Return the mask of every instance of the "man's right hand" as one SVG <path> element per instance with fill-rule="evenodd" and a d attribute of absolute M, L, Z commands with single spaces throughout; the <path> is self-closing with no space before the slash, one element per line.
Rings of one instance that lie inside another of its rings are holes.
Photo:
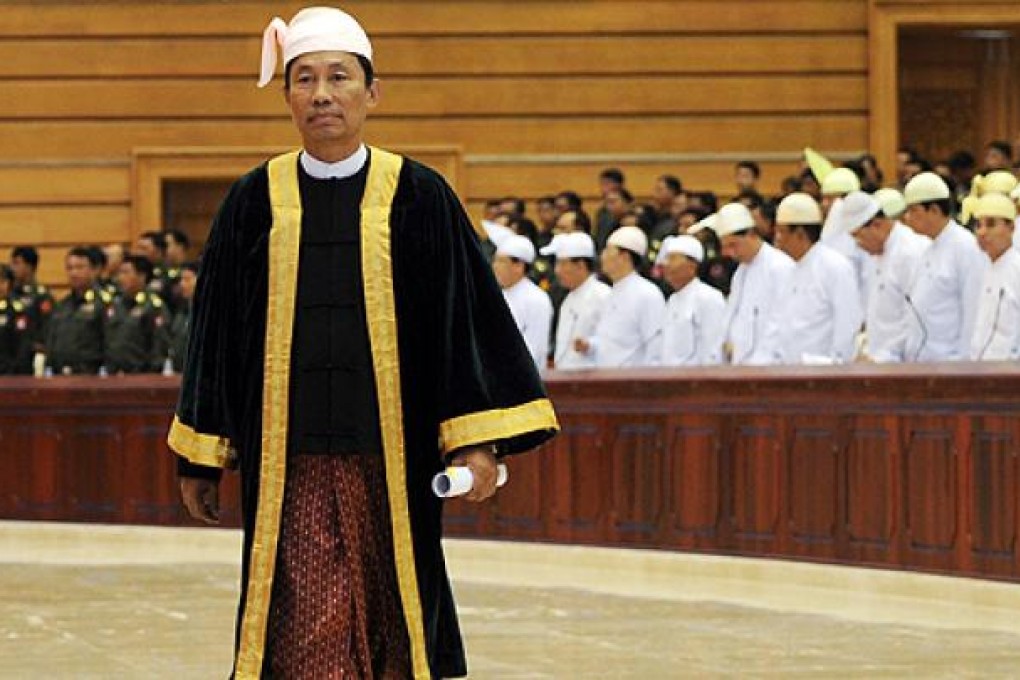
<path fill-rule="evenodd" d="M 181 477 L 180 482 L 181 492 L 183 503 L 191 517 L 209 524 L 219 524 L 219 482 L 207 479 L 188 477 Z"/>

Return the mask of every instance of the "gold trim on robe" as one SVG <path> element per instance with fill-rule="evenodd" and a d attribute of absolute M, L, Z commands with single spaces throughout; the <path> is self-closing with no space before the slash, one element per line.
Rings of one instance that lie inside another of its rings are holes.
<path fill-rule="evenodd" d="M 166 441 L 173 451 L 193 464 L 219 468 L 235 468 L 237 463 L 237 453 L 228 438 L 219 436 L 199 433 L 191 427 L 186 425 L 175 415 Z"/>
<path fill-rule="evenodd" d="M 260 678 L 262 668 L 285 485 L 288 429 L 291 351 L 301 233 L 301 207 L 297 165 L 299 152 L 295 151 L 272 159 L 268 165 L 272 224 L 269 243 L 269 277 L 265 345 L 260 478 L 258 500 L 235 677 L 240 680 Z"/>
<path fill-rule="evenodd" d="M 558 430 L 559 426 L 551 402 L 547 399 L 543 398 L 509 408 L 489 410 L 468 414 L 443 421 L 440 425 L 440 448 L 444 454 L 466 446 L 506 439 L 538 430 Z"/>
<path fill-rule="evenodd" d="M 370 165 L 361 212 L 361 244 L 364 296 L 376 384 L 397 579 L 409 638 L 413 675 L 416 679 L 427 680 L 431 678 L 424 635 L 424 625 L 413 548 L 408 503 L 400 364 L 398 350 L 390 234 L 390 212 L 403 160 L 400 156 L 372 147 Z"/>

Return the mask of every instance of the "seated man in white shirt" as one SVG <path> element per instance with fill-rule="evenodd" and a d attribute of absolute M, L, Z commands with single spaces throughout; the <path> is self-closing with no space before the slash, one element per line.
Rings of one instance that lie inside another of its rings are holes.
<path fill-rule="evenodd" d="M 949 188 L 939 176 L 925 171 L 911 179 L 905 187 L 904 196 L 908 206 L 905 218 L 909 226 L 919 233 L 932 239 L 932 244 L 927 248 L 909 293 L 908 302 L 913 312 L 907 331 L 905 355 L 907 361 L 941 361 L 962 360 L 970 357 L 970 344 L 974 334 L 977 306 L 984 274 L 989 265 L 988 257 L 978 247 L 975 237 L 952 219 L 953 202 Z"/>
<path fill-rule="evenodd" d="M 575 351 L 593 358 L 598 368 L 636 367 L 656 365 L 661 355 L 662 327 L 665 308 L 665 300 L 659 288 L 640 275 L 639 271 L 647 251 L 647 237 L 640 228 L 629 226 L 617 229 L 610 235 L 601 257 L 602 268 L 613 284 L 605 309 L 593 335 L 587 338 L 577 338 L 574 342 Z"/>
<path fill-rule="evenodd" d="M 765 242 L 756 230 L 753 217 L 748 209 L 740 203 L 731 203 L 722 207 L 716 215 L 713 227 L 720 239 L 724 255 L 740 263 L 733 277 L 724 320 L 724 360 L 738 365 L 765 365 L 773 362 L 776 337 L 773 310 L 779 300 L 779 296 L 794 268 L 794 263 L 789 256 Z"/>
<path fill-rule="evenodd" d="M 804 193 L 793 193 L 786 197 L 777 208 L 775 240 L 777 246 L 793 259 L 796 264 L 774 313 L 777 330 L 776 363 L 790 364 L 809 363 L 844 363 L 854 359 L 855 338 L 863 319 L 855 273 L 849 259 L 820 242 L 823 218 L 821 208 L 812 197 Z"/>
<path fill-rule="evenodd" d="M 704 258 L 704 249 L 700 241 L 693 236 L 683 235 L 665 239 L 659 252 L 659 262 L 663 265 L 665 278 L 674 291 L 667 303 L 663 336 L 661 365 L 666 366 L 718 365 L 722 360 L 722 340 L 725 309 L 725 301 L 721 292 L 698 279 L 698 269 Z"/>
<path fill-rule="evenodd" d="M 1017 213 L 1016 206 L 1008 196 L 996 193 L 987 193 L 978 199 L 974 215 L 978 219 L 977 236 L 978 244 L 991 260 L 991 265 L 985 273 L 979 300 L 975 327 L 971 342 L 970 358 L 974 360 L 995 361 L 1015 360 L 1020 357 L 1020 252 L 1012 247 Z"/>
<path fill-rule="evenodd" d="M 555 255 L 555 271 L 558 282 L 569 292 L 561 304 L 555 335 L 554 368 L 558 370 L 574 370 L 595 367 L 594 357 L 578 352 L 574 347 L 574 339 L 593 336 L 611 291 L 609 286 L 601 282 L 594 273 L 596 256 L 594 242 L 586 232 L 559 233 L 549 245 L 541 250 L 542 255 Z"/>
<path fill-rule="evenodd" d="M 907 295 L 930 239 L 919 235 L 896 219 L 906 210 L 906 204 L 901 194 L 888 188 L 881 196 L 885 203 L 863 192 L 855 192 L 845 197 L 841 210 L 848 231 L 862 250 L 874 260 L 873 274 L 870 279 L 865 315 L 866 345 L 863 358 L 877 362 L 904 362 L 907 330 L 913 314 L 908 303 Z"/>
<path fill-rule="evenodd" d="M 528 270 L 535 257 L 535 247 L 527 237 L 512 235 L 501 240 L 496 250 L 492 265 L 495 276 L 503 291 L 504 297 L 538 369 L 542 371 L 546 365 L 553 310 L 549 295 L 527 277 Z"/>

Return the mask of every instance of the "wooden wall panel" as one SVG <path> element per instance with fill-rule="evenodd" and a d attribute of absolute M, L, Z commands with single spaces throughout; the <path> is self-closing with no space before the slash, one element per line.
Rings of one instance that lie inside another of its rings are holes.
<path fill-rule="evenodd" d="M 841 462 L 843 454 L 839 441 L 838 423 L 836 418 L 797 418 L 792 420 L 788 451 L 785 457 L 788 493 L 785 513 L 788 517 L 791 549 L 799 554 L 834 557 L 840 517 Z"/>
<path fill-rule="evenodd" d="M 656 174 L 669 170 L 696 188 L 730 195 L 735 158 L 765 160 L 765 190 L 775 192 L 805 144 L 842 157 L 867 148 L 868 88 L 867 0 L 758 0 L 748 3 L 707 0 L 593 0 L 586 2 L 392 1 L 353 0 L 345 5 L 372 33 L 384 97 L 369 126 L 368 141 L 388 147 L 459 146 L 466 162 L 457 188 L 474 218 L 485 199 L 513 194 L 531 198 L 569 188 L 590 196 L 598 168 L 616 164 L 631 174 L 637 195 L 646 194 Z M 217 0 L 171 0 L 159 3 L 60 0 L 6 5 L 0 28 L 0 138 L 0 245 L 32 242 L 57 251 L 80 241 L 127 241 L 154 224 L 135 224 L 136 204 L 152 198 L 130 196 L 132 151 L 143 147 L 293 147 L 299 143 L 276 84 L 262 92 L 255 87 L 261 31 L 274 13 L 289 18 L 302 4 L 255 1 L 231 3 L 229 13 Z M 48 264 L 41 279 L 51 285 L 63 283 L 62 269 Z M 691 159 L 684 163 L 641 160 L 649 155 Z M 186 222 L 193 234 L 202 231 L 201 216 Z"/>
<path fill-rule="evenodd" d="M 384 83 L 394 76 L 514 75 L 529 76 L 597 75 L 642 73 L 697 74 L 721 74 L 760 73 L 765 63 L 769 73 L 803 74 L 820 73 L 859 73 L 866 70 L 867 42 L 863 35 L 773 35 L 749 33 L 736 42 L 727 36 L 667 35 L 618 35 L 600 33 L 584 35 L 503 35 L 498 38 L 474 35 L 409 37 L 381 37 L 373 41 Z M 184 37 L 166 34 L 155 39 L 113 38 L 102 41 L 82 41 L 73 37 L 0 42 L 0 77 L 62 77 L 91 78 L 160 77 L 237 77 L 251 86 L 255 81 L 261 43 L 257 36 Z"/>
<path fill-rule="evenodd" d="M 696 551 L 908 569 L 1020 581 L 1020 547 L 1017 543 L 1017 443 L 1020 430 L 1020 366 L 956 363 L 924 366 L 861 366 L 626 371 L 549 374 L 546 381 L 564 432 L 539 452 L 509 459 L 511 483 L 489 504 L 450 502 L 445 508 L 448 535 Z M 187 524 L 179 505 L 173 463 L 163 441 L 179 386 L 177 378 L 130 376 L 100 380 L 85 377 L 0 379 L 0 518 Z M 230 473 L 223 482 L 224 524 L 237 527 L 237 476 Z"/>
<path fill-rule="evenodd" d="M 718 419 L 690 416 L 674 428 L 672 440 L 668 447 L 668 473 L 666 506 L 670 524 L 667 532 L 678 544 L 690 547 L 713 543 L 718 540 L 718 528 L 722 519 L 722 491 L 724 484 L 721 478 L 722 463 L 720 459 L 722 454 Z"/>
<path fill-rule="evenodd" d="M 543 34 L 581 34 L 601 32 L 698 33 L 780 33 L 790 31 L 809 33 L 863 31 L 866 26 L 866 4 L 844 0 L 764 0 L 751 3 L 704 0 L 635 0 L 628 2 L 593 0 L 581 3 L 526 0 L 510 3 L 459 0 L 427 3 L 409 1 L 383 2 L 352 0 L 343 6 L 375 35 L 438 35 L 463 34 L 468 26 L 472 33 L 503 37 L 510 28 L 519 32 Z M 247 35 L 261 31 L 275 13 L 288 18 L 305 4 L 298 2 L 232 2 L 228 12 L 214 2 L 169 1 L 158 4 L 88 0 L 81 2 L 55 2 L 44 5 L 13 5 L 6 9 L 0 36 L 76 36 Z"/>

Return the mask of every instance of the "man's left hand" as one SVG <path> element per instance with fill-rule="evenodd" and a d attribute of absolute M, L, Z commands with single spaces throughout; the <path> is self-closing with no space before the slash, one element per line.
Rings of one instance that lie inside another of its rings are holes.
<path fill-rule="evenodd" d="M 481 502 L 493 496 L 497 488 L 497 460 L 490 447 L 471 447 L 457 455 L 450 463 L 454 466 L 466 466 L 471 470 L 473 477 L 473 488 L 462 498 L 474 502 Z"/>

